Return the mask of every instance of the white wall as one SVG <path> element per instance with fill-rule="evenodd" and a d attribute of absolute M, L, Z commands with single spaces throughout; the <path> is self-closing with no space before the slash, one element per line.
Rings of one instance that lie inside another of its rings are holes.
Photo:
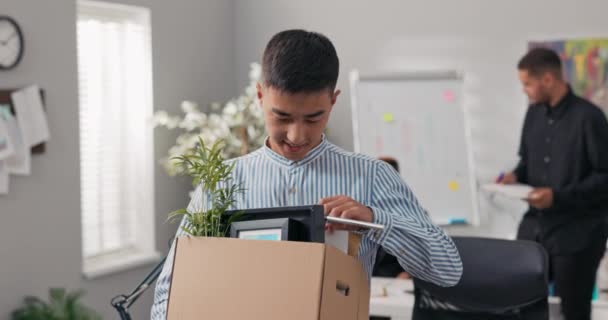
<path fill-rule="evenodd" d="M 24 59 L 16 69 L 0 73 L 0 88 L 10 88 L 36 83 L 46 90 L 48 114 L 52 139 L 48 144 L 46 154 L 33 157 L 31 177 L 11 177 L 10 194 L 0 198 L 0 319 L 9 319 L 9 313 L 20 304 L 24 295 L 46 295 L 48 287 L 84 288 L 87 292 L 85 302 L 102 313 L 105 319 L 117 318 L 109 304 L 110 298 L 119 293 L 128 293 L 152 269 L 152 265 L 90 281 L 84 280 L 81 275 L 81 235 L 80 212 L 77 72 L 75 21 L 75 0 L 38 1 L 32 0 L 1 0 L 0 13 L 10 15 L 19 22 L 25 34 L 26 48 Z M 190 99 L 204 103 L 225 99 L 235 94 L 233 58 L 233 2 L 222 0 L 165 1 L 161 0 L 130 0 L 119 2 L 150 7 L 152 12 L 154 93 L 155 108 L 178 112 L 181 100 Z M 188 204 L 187 193 L 190 188 L 189 181 L 167 177 L 157 165 L 155 205 L 157 246 L 162 253 L 166 251 L 168 241 L 176 227 L 165 223 L 167 213 Z M 176 136 L 158 130 L 155 135 L 155 162 L 164 155 Z M 133 311 L 133 319 L 148 319 L 152 289 L 136 305 Z"/>
<path fill-rule="evenodd" d="M 352 151 L 352 132 L 348 80 L 348 73 L 354 69 L 369 73 L 448 68 L 466 72 L 466 93 L 477 98 L 469 100 L 467 111 L 471 123 L 474 157 L 479 181 L 488 181 L 502 169 L 508 169 L 515 165 L 517 158 L 516 154 L 526 103 L 517 80 L 516 63 L 525 50 L 527 41 L 532 39 L 561 38 L 567 36 L 608 36 L 608 20 L 604 17 L 608 9 L 608 2 L 600 0 L 589 1 L 545 0 L 528 1 L 520 0 L 507 1 L 463 0 L 455 1 L 433 0 L 416 1 L 392 0 L 378 1 L 342 0 L 324 1 L 320 0 L 298 1 L 267 0 L 261 1 L 236 0 L 236 72 L 243 70 L 250 61 L 260 60 L 264 46 L 272 35 L 279 31 L 290 28 L 303 28 L 324 33 L 333 41 L 341 61 L 341 73 L 339 85 L 343 92 L 332 114 L 329 137 L 336 144 Z M 482 199 L 482 230 L 475 231 L 494 236 L 508 236 L 514 234 L 516 224 L 525 207 L 498 199 L 492 204 Z M 242 86 L 247 79 L 241 73 L 237 73 L 238 84 Z M 456 229 L 454 233 L 470 232 Z"/>

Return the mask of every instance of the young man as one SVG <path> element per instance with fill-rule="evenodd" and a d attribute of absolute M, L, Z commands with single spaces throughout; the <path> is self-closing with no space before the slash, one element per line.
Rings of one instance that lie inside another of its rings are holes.
<path fill-rule="evenodd" d="M 514 171 L 500 179 L 502 183 L 526 183 L 536 188 L 529 195 L 530 208 L 520 224 L 518 238 L 536 241 L 542 244 L 550 254 L 550 276 L 555 286 L 556 295 L 561 296 L 562 310 L 566 320 L 590 319 L 592 291 L 595 283 L 597 267 L 606 249 L 606 216 L 608 212 L 608 123 L 602 111 L 591 103 L 575 95 L 562 76 L 561 61 L 556 53 L 547 49 L 533 49 L 521 59 L 518 66 L 520 79 L 531 104 L 525 119 L 519 153 L 521 160 Z"/>
<path fill-rule="evenodd" d="M 455 285 L 460 279 L 462 266 L 458 252 L 450 238 L 439 228 L 432 224 L 410 190 L 403 182 L 394 169 L 384 162 L 345 151 L 327 141 L 323 132 L 340 91 L 335 89 L 339 71 L 339 61 L 333 45 L 324 35 L 300 30 L 290 30 L 279 33 L 272 38 L 264 51 L 262 64 L 263 80 L 257 87 L 257 95 L 264 114 L 268 137 L 265 146 L 246 156 L 231 160 L 235 165 L 232 177 L 248 190 L 238 198 L 236 208 L 240 209 L 322 204 L 327 215 L 383 224 L 386 230 L 365 232 L 361 240 L 359 256 L 367 273 L 371 275 L 378 246 L 397 257 L 400 263 L 409 274 L 443 286 Z M 166 312 L 173 253 L 172 249 L 157 284 L 152 314 L 152 319 L 164 319 Z M 189 211 L 201 208 L 203 195 L 198 189 L 189 206 Z M 327 226 L 346 230 L 347 226 Z"/>

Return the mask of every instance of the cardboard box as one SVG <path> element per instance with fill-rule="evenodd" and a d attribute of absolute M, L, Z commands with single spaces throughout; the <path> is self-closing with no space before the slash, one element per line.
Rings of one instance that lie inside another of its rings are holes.
<path fill-rule="evenodd" d="M 228 238 L 207 238 L 181 237 L 177 240 L 168 307 L 168 320 L 208 319 L 237 320 L 368 320 L 370 292 L 368 278 L 360 262 L 329 245 L 314 243 L 279 241 L 244 240 Z"/>

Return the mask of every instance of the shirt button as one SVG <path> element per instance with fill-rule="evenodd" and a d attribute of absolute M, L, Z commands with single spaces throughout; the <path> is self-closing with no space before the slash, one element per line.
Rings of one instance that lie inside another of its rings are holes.
<path fill-rule="evenodd" d="M 548 122 L 549 125 L 551 125 L 555 122 L 554 121 L 553 119 L 549 119 Z"/>
<path fill-rule="evenodd" d="M 294 193 L 296 192 L 296 188 L 294 187 L 293 187 L 289 189 L 289 192 L 293 194 Z"/>
<path fill-rule="evenodd" d="M 547 156 L 544 158 L 544 162 L 546 163 L 550 163 L 550 159 L 551 160 L 549 156 Z"/>
<path fill-rule="evenodd" d="M 546 138 L 546 142 L 549 143 L 551 142 L 551 138 L 547 137 L 549 138 Z"/>

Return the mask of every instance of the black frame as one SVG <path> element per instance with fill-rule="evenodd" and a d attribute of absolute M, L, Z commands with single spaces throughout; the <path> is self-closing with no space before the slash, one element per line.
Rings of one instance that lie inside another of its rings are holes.
<path fill-rule="evenodd" d="M 227 231 L 227 236 L 230 236 L 233 225 L 242 226 L 248 225 L 243 222 L 250 222 L 248 230 L 250 230 L 257 225 L 254 221 L 259 221 L 257 224 L 265 224 L 261 221 L 276 220 L 283 220 L 288 219 L 293 221 L 289 227 L 293 226 L 294 230 L 299 230 L 292 235 L 288 232 L 288 237 L 294 237 L 295 241 L 325 243 L 325 218 L 323 206 L 315 205 L 311 206 L 300 206 L 238 210 L 227 211 L 223 216 L 224 222 L 228 223 L 229 219 L 236 217 Z M 270 223 L 271 228 L 277 228 L 277 221 Z M 270 229 L 268 227 L 257 229 Z"/>
<path fill-rule="evenodd" d="M 8 66 L 4 66 L 0 65 L 0 70 L 9 70 L 14 68 L 19 64 L 23 57 L 25 49 L 25 42 L 24 38 L 23 33 L 18 23 L 12 17 L 5 15 L 0 15 L 0 21 L 5 20 L 3 21 L 7 21 L 15 27 L 20 44 L 19 52 L 17 58 L 13 63 L 13 64 Z"/>
<path fill-rule="evenodd" d="M 302 223 L 296 220 L 289 218 L 278 218 L 276 219 L 267 219 L 243 221 L 236 221 L 231 224 L 230 235 L 233 238 L 240 238 L 240 232 L 263 230 L 274 230 L 281 229 L 281 241 L 305 241 L 306 236 L 302 231 Z"/>

